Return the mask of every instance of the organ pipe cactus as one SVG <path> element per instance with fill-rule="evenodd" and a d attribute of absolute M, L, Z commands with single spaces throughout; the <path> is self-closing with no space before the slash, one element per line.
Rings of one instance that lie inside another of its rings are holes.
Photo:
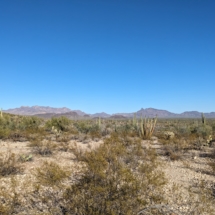
<path fill-rule="evenodd" d="M 154 131 L 156 125 L 157 119 L 157 115 L 155 118 L 151 119 L 145 117 L 145 118 L 144 122 L 142 118 L 141 117 L 140 129 L 140 133 L 142 138 L 145 139 L 150 139 Z"/>
<path fill-rule="evenodd" d="M 202 118 L 202 122 L 204 126 L 206 124 L 206 120 L 203 112 L 201 116 Z"/>
<path fill-rule="evenodd" d="M 135 127 L 137 123 L 136 114 L 136 113 L 134 113 L 133 120 L 133 124 Z"/>

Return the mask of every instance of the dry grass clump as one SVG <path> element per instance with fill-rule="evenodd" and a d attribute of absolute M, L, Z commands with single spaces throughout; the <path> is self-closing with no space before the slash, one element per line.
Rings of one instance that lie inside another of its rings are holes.
<path fill-rule="evenodd" d="M 70 141 L 71 139 L 71 135 L 67 133 L 62 133 L 62 134 L 58 139 L 58 143 L 56 144 L 56 148 L 60 151 L 68 152 L 71 151 Z"/>
<path fill-rule="evenodd" d="M 32 147 L 32 151 L 35 155 L 36 154 L 44 156 L 49 156 L 53 154 L 55 147 L 56 149 L 56 143 L 55 145 L 52 141 L 48 140 L 34 139 L 36 140 L 31 141 L 28 146 L 31 147 Z"/>
<path fill-rule="evenodd" d="M 187 140 L 183 138 L 184 139 L 179 139 L 176 137 L 175 137 L 171 139 L 163 139 L 161 140 L 164 145 L 163 146 L 163 155 L 168 157 L 169 159 L 173 161 L 182 159 L 185 152 L 186 153 L 188 149 L 189 151 L 189 146 Z"/>
<path fill-rule="evenodd" d="M 178 160 L 180 160 L 182 157 L 182 153 L 177 148 L 172 145 L 165 145 L 167 146 L 163 146 L 165 147 L 163 148 L 165 152 L 164 153 L 165 156 L 169 157 L 169 159 L 173 161 Z"/>
<path fill-rule="evenodd" d="M 212 161 L 208 162 L 208 164 L 211 168 L 213 176 L 214 174 L 215 176 L 215 149 L 214 147 L 211 151 L 211 152 L 210 156 L 211 160 Z"/>
<path fill-rule="evenodd" d="M 215 175 L 215 162 L 213 161 L 214 162 L 210 162 L 208 163 L 212 170 L 212 174 Z"/>
<path fill-rule="evenodd" d="M 215 160 L 215 148 L 212 148 L 211 152 L 210 157 Z"/>
<path fill-rule="evenodd" d="M 21 207 L 22 207 L 22 203 L 19 192 L 18 193 L 17 188 L 18 182 L 13 176 L 7 183 L 6 185 L 0 185 L 0 213 L 1 215 L 18 214 L 18 213 L 17 209 Z"/>
<path fill-rule="evenodd" d="M 82 160 L 83 159 L 84 151 L 80 146 L 79 148 L 75 142 L 71 148 L 71 151 L 73 154 L 75 158 L 74 157 L 74 161 L 78 161 L 78 162 Z"/>
<path fill-rule="evenodd" d="M 176 135 L 174 138 L 170 139 L 162 139 L 162 137 L 159 141 L 162 143 L 163 143 L 163 147 L 164 155 L 169 157 L 172 160 L 178 160 L 184 158 L 184 155 L 188 155 L 190 150 L 195 150 L 202 151 L 204 148 L 209 146 L 206 141 L 202 138 L 192 134 L 188 137 L 183 137 Z"/>
<path fill-rule="evenodd" d="M 22 168 L 20 164 L 17 162 L 18 160 L 15 154 L 13 153 L 9 150 L 5 153 L 1 153 L 0 156 L 0 176 L 14 175 L 15 174 L 20 173 L 22 172 Z"/>

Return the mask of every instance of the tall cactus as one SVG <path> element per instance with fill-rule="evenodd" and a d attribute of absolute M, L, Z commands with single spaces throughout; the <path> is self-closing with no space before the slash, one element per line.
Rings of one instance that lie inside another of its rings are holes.
<path fill-rule="evenodd" d="M 147 118 L 145 117 L 144 123 L 142 118 L 141 117 L 140 129 L 141 137 L 144 139 L 150 139 L 154 131 L 156 125 L 157 119 L 157 114 L 156 117 L 152 119 Z"/>
<path fill-rule="evenodd" d="M 133 120 L 133 124 L 135 127 L 137 123 L 136 114 L 136 113 L 134 113 Z"/>
<path fill-rule="evenodd" d="M 206 123 L 206 120 L 203 112 L 201 115 L 203 125 L 207 124 Z"/>
<path fill-rule="evenodd" d="M 0 113 L 1 119 L 3 117 L 2 108 L 1 109 Z"/>
<path fill-rule="evenodd" d="M 143 121 L 143 117 L 141 113 L 140 123 L 140 127 L 141 137 L 143 133 L 144 135 L 144 130 L 143 126 L 144 122 Z"/>

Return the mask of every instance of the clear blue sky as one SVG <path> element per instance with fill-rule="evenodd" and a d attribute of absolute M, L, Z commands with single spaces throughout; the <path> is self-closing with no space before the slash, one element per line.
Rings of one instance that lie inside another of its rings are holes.
<path fill-rule="evenodd" d="M 196 110 L 204 112 L 211 112 L 215 110 L 215 0 L 209 0 L 60 0 L 0 0 L 0 107 L 5 109 L 18 107 L 22 105 L 29 106 L 37 105 L 57 107 L 68 107 L 74 110 L 79 109 L 88 113 L 92 113 L 104 111 L 108 113 L 131 112 L 150 107 L 168 110 L 177 113 L 190 110 Z"/>

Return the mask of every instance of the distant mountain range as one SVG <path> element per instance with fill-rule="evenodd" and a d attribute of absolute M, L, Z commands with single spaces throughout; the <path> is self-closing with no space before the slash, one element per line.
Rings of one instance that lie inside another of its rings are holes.
<path fill-rule="evenodd" d="M 150 117 L 155 117 L 156 115 L 160 118 L 200 118 L 201 116 L 201 112 L 195 111 L 187 111 L 180 114 L 173 113 L 166 110 L 162 110 L 151 108 L 141 109 L 136 112 L 130 113 L 119 113 L 113 114 L 111 115 L 103 112 L 99 113 L 92 114 L 88 114 L 80 110 L 72 110 L 68 108 L 65 107 L 61 108 L 55 108 L 47 106 L 48 107 L 42 106 L 31 106 L 33 107 L 26 106 L 22 106 L 19 108 L 10 109 L 6 110 L 3 110 L 3 112 L 20 115 L 32 115 L 44 118 L 49 118 L 54 117 L 65 116 L 72 119 L 91 118 L 95 118 L 99 117 L 104 118 L 111 118 L 115 119 L 124 118 L 130 118 L 134 116 L 135 113 L 137 117 L 145 116 Z M 204 113 L 205 117 L 208 118 L 215 118 L 215 112 L 210 112 L 212 113 Z"/>
<path fill-rule="evenodd" d="M 50 113 L 54 113 L 59 114 L 68 112 L 72 111 L 70 109 L 65 107 L 61 108 L 54 108 L 47 106 L 48 107 L 44 106 L 31 106 L 33 107 L 26 106 L 22 106 L 19 108 L 10 109 L 3 111 L 5 112 L 13 114 L 26 115 L 44 114 Z"/>

